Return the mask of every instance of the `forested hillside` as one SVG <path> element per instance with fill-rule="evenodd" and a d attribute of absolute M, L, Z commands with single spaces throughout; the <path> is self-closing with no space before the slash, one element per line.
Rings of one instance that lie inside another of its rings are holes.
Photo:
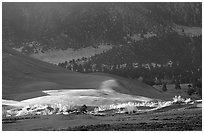
<path fill-rule="evenodd" d="M 3 3 L 3 43 L 11 46 L 15 44 L 15 47 L 24 46 L 23 52 L 27 53 L 32 52 L 27 46 L 30 42 L 35 41 L 42 46 L 45 51 L 50 48 L 64 49 L 69 48 L 79 48 L 102 43 L 110 43 L 114 45 L 118 45 L 120 44 L 124 45 L 128 42 L 128 38 L 132 37 L 135 41 L 139 37 L 160 35 L 164 33 L 172 30 L 173 24 L 189 26 L 201 26 L 202 7 L 202 3 L 130 3 L 125 3 Z"/>

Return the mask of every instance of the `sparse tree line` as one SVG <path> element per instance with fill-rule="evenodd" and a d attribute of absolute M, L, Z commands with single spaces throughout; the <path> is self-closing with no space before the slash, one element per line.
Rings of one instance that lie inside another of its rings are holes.
<path fill-rule="evenodd" d="M 144 78 L 151 78 L 154 80 L 155 84 L 159 84 L 164 81 L 164 79 L 168 80 L 169 79 L 180 79 L 180 82 L 185 83 L 187 83 L 193 81 L 192 76 L 196 75 L 195 76 L 199 77 L 199 72 L 201 72 L 201 68 L 197 68 L 196 70 L 183 70 L 181 69 L 179 64 L 168 64 L 170 63 L 164 64 L 149 63 L 145 64 L 134 63 L 114 64 L 92 64 L 91 59 L 90 59 L 83 57 L 83 58 L 75 60 L 74 59 L 68 62 L 66 60 L 64 63 L 60 63 L 57 65 L 68 69 L 73 71 L 85 73 L 96 72 L 102 72 L 115 74 L 126 77 L 133 78 L 138 78 L 141 76 Z M 165 82 L 169 82 L 171 81 L 167 81 Z"/>
<path fill-rule="evenodd" d="M 197 89 L 202 87 L 200 79 L 201 79 L 201 75 L 200 75 L 202 70 L 200 67 L 194 70 L 186 70 L 181 68 L 179 64 L 177 64 L 170 62 L 167 63 L 162 65 L 161 64 L 151 63 L 144 64 L 134 63 L 114 64 L 110 65 L 104 64 L 93 64 L 91 63 L 91 59 L 83 57 L 83 58 L 75 60 L 72 60 L 68 62 L 66 61 L 63 63 L 59 63 L 58 66 L 60 66 L 70 70 L 83 73 L 100 72 L 108 73 L 117 75 L 133 79 L 138 79 L 150 85 L 163 85 L 162 89 L 163 91 L 167 91 L 166 83 L 167 84 L 171 83 L 175 84 L 175 89 L 181 89 L 181 88 L 180 84 L 187 83 L 191 83 L 192 85 L 193 86 L 189 85 L 189 90 L 187 93 L 190 95 L 196 92 L 197 93 L 201 94 L 201 92 Z"/>

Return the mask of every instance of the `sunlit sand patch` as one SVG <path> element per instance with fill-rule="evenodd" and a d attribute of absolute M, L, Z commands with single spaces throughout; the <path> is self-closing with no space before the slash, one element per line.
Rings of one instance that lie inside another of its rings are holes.
<path fill-rule="evenodd" d="M 70 90 L 65 89 L 61 90 L 46 90 L 42 92 L 48 94 L 47 96 L 43 96 L 29 99 L 21 101 L 22 102 L 13 102 L 4 100 L 4 104 L 7 105 L 7 104 L 15 106 L 25 106 L 37 104 L 52 104 L 59 103 L 65 105 L 69 104 L 74 105 L 80 105 L 85 104 L 89 106 L 97 106 L 105 104 L 111 104 L 119 102 L 139 101 L 150 101 L 154 99 L 140 96 L 134 96 L 117 92 L 113 89 L 119 87 L 118 81 L 114 80 L 107 80 L 103 82 L 102 82 L 100 87 L 98 88 L 100 89 L 68 89 Z"/>
<path fill-rule="evenodd" d="M 65 104 L 71 104 L 80 105 L 85 104 L 91 106 L 97 106 L 103 104 L 111 104 L 117 102 L 137 101 L 151 101 L 152 99 L 140 96 L 133 96 L 126 94 L 119 93 L 114 91 L 115 90 L 109 91 L 99 90 L 89 89 L 85 89 L 87 90 L 80 89 L 82 90 L 47 90 L 42 92 L 49 94 L 47 95 L 49 96 L 43 96 L 29 99 L 21 101 L 20 102 L 8 100 L 4 100 L 3 104 L 5 105 L 20 106 L 26 106 L 36 104 L 49 104 L 60 103 L 64 105 Z"/>
<path fill-rule="evenodd" d="M 20 110 L 7 110 L 6 113 L 6 117 L 9 117 L 13 115 L 16 116 L 22 116 L 30 114 L 38 114 L 47 115 L 52 114 L 54 113 L 49 111 L 51 110 L 48 110 L 48 107 L 52 108 L 56 114 L 67 113 L 69 113 L 67 111 L 71 109 L 72 111 L 76 106 L 80 106 L 84 105 L 97 107 L 103 105 L 108 105 L 127 102 L 129 101 L 133 101 L 138 102 L 138 101 L 142 102 L 147 101 L 151 101 L 152 99 L 144 97 L 138 96 L 133 96 L 126 94 L 119 93 L 109 88 L 110 89 L 101 89 L 97 90 L 91 89 L 71 90 L 47 90 L 42 92 L 49 94 L 47 96 L 43 96 L 29 99 L 18 102 L 16 101 L 7 100 L 3 100 L 3 105 L 8 105 L 16 107 L 22 107 L 22 109 Z M 132 105 L 130 106 L 126 106 L 131 109 L 136 109 L 131 107 L 133 107 Z M 57 108 L 60 111 L 56 111 Z"/>
<path fill-rule="evenodd" d="M 8 100 L 4 100 L 3 105 L 18 106 L 30 106 L 38 104 L 48 105 L 60 104 L 64 106 L 68 105 L 71 106 L 80 106 L 84 104 L 88 106 L 93 106 L 108 105 L 118 103 L 122 103 L 132 101 L 144 101 L 142 102 L 154 100 L 153 99 L 145 97 L 139 96 L 134 96 L 117 92 L 113 89 L 119 87 L 119 85 L 117 81 L 112 79 L 113 80 L 107 80 L 101 83 L 101 86 L 97 89 L 72 89 L 66 90 L 68 89 L 58 90 L 46 90 L 42 92 L 47 94 L 49 95 L 28 99 L 19 102 L 15 101 Z"/>
<path fill-rule="evenodd" d="M 57 114 L 64 113 L 68 113 L 67 111 L 74 108 L 78 106 L 79 107 L 85 104 L 85 105 L 95 107 L 99 107 L 93 111 L 95 112 L 108 110 L 116 110 L 120 113 L 127 110 L 130 114 L 134 111 L 141 111 L 136 107 L 150 107 L 150 108 L 142 111 L 152 111 L 161 108 L 165 107 L 170 106 L 174 103 L 178 103 L 178 104 L 182 103 L 186 104 L 192 102 L 190 99 L 184 99 L 179 96 L 175 96 L 172 101 L 164 101 L 156 99 L 153 99 L 141 96 L 135 96 L 127 94 L 117 92 L 112 88 L 119 87 L 118 83 L 114 80 L 109 80 L 102 82 L 101 86 L 97 89 L 73 89 L 65 90 L 67 89 L 59 90 L 48 90 L 42 91 L 49 95 L 24 100 L 19 102 L 11 100 L 3 100 L 3 105 L 7 105 L 17 107 L 21 107 L 23 110 L 8 110 L 9 115 L 14 114 L 18 116 L 25 115 L 30 114 L 28 113 L 34 114 L 38 113 L 46 115 L 53 112 L 48 108 L 51 108 Z"/>

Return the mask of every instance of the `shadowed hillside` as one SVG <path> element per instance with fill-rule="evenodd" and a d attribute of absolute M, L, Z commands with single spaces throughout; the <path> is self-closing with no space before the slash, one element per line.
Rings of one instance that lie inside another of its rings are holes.
<path fill-rule="evenodd" d="M 8 48 L 4 47 L 3 50 L 3 98 L 16 99 L 20 98 L 25 99 L 22 97 L 18 97 L 18 95 L 20 95 L 24 93 L 29 93 L 36 94 L 32 92 L 41 91 L 46 89 L 73 88 L 97 88 L 101 81 L 103 81 L 110 78 L 103 76 L 103 77 L 87 75 L 82 74 L 73 72 L 67 70 L 51 64 L 47 63 L 28 57 L 24 56 L 17 52 Z M 12 96 L 15 95 L 15 97 Z M 92 81 L 94 82 L 89 82 Z"/>

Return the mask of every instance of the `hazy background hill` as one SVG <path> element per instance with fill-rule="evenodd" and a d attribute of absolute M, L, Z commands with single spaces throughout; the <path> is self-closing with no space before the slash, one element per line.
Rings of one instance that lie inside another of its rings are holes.
<path fill-rule="evenodd" d="M 14 42 L 16 47 L 20 47 L 24 43 L 32 41 L 36 41 L 42 45 L 44 50 L 55 47 L 64 49 L 69 48 L 79 48 L 93 45 L 97 45 L 100 43 L 110 43 L 114 45 L 126 44 L 128 37 L 140 34 L 145 34 L 149 33 L 159 35 L 172 30 L 172 25 L 175 24 L 189 26 L 201 26 L 202 7 L 202 3 L 130 3 L 125 3 L 3 3 L 3 40 L 4 44 L 12 45 Z M 29 51 L 23 51 L 29 53 Z"/>

